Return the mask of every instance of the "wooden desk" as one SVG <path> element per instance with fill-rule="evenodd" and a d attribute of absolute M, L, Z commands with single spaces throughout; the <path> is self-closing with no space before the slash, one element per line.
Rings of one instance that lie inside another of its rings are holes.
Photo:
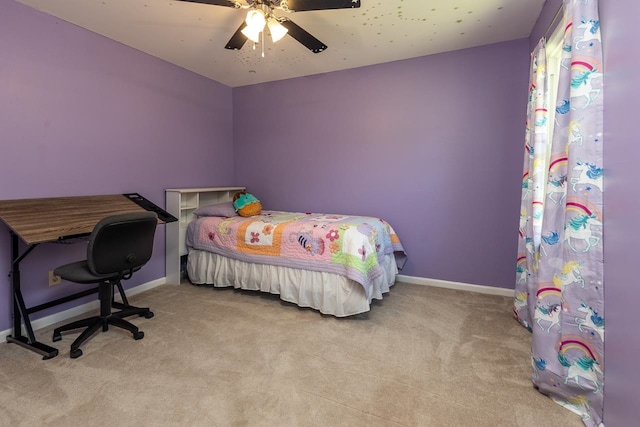
<path fill-rule="evenodd" d="M 177 219 L 136 193 L 127 194 L 86 196 L 9 200 L 0 201 L 0 217 L 9 228 L 12 241 L 11 275 L 12 279 L 13 309 L 13 335 L 7 337 L 7 342 L 15 343 L 43 355 L 43 360 L 55 357 L 58 353 L 57 349 L 36 341 L 29 317 L 29 314 L 97 292 L 97 288 L 71 295 L 30 308 L 26 307 L 21 290 L 19 264 L 36 246 L 42 243 L 58 241 L 76 237 L 88 236 L 99 221 L 105 217 L 117 214 L 150 210 L 158 214 L 160 223 L 176 221 Z M 30 246 L 21 255 L 19 251 L 19 238 Z M 28 337 L 22 336 L 22 325 L 23 321 Z"/>

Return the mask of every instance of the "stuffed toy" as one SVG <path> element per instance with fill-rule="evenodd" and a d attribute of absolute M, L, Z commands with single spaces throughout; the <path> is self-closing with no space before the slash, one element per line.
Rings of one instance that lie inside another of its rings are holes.
<path fill-rule="evenodd" d="M 248 217 L 261 214 L 262 207 L 260 201 L 256 197 L 249 193 L 245 191 L 237 192 L 233 197 L 233 206 L 239 216 Z"/>

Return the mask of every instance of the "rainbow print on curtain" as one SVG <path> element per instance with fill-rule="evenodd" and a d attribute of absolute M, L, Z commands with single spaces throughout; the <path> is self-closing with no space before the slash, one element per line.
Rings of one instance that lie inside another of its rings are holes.
<path fill-rule="evenodd" d="M 532 57 L 532 81 L 536 88 L 529 100 L 525 157 L 525 176 L 536 173 L 536 149 L 546 150 L 544 197 L 540 200 L 532 190 L 533 180 L 529 178 L 523 186 L 514 310 L 515 318 L 532 332 L 532 380 L 541 392 L 550 396 L 553 400 L 580 415 L 587 426 L 598 426 L 602 421 L 604 373 L 604 334 L 603 231 L 603 68 L 597 0 L 564 0 L 564 37 L 555 110 L 548 120 L 554 120 L 553 134 L 549 146 L 537 134 L 539 95 L 546 99 L 546 70 L 540 67 L 545 42 L 541 40 Z M 542 206 L 539 237 L 533 224 Z"/>
<path fill-rule="evenodd" d="M 547 149 L 548 118 L 546 81 L 547 77 L 545 41 L 541 39 L 531 56 L 531 62 L 525 140 L 524 165 L 522 183 L 522 196 L 520 218 L 516 288 L 516 295 L 514 313 L 517 319 L 530 330 L 534 321 L 536 293 L 529 291 L 535 289 L 537 278 L 537 268 L 545 194 L 544 189 L 544 181 L 546 177 L 545 161 Z"/>

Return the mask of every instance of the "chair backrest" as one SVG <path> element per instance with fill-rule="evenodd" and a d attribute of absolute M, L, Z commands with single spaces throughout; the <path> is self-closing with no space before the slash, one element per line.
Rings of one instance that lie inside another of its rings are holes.
<path fill-rule="evenodd" d="M 90 236 L 87 251 L 87 261 L 89 269 L 93 274 L 103 275 L 108 274 L 119 274 L 123 276 L 130 275 L 134 270 L 139 268 L 148 262 L 152 255 L 153 244 L 157 222 L 157 213 L 144 211 L 122 214 L 106 217 L 96 224 Z"/>

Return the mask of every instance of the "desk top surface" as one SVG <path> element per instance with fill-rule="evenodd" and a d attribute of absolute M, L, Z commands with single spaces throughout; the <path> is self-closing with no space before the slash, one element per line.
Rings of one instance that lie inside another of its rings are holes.
<path fill-rule="evenodd" d="M 145 209 L 121 194 L 113 195 L 82 196 L 30 199 L 6 200 L 0 200 L 0 218 L 23 240 L 28 244 L 32 244 L 56 241 L 62 238 L 86 234 L 90 233 L 99 221 L 108 216 L 122 213 L 146 211 Z"/>

